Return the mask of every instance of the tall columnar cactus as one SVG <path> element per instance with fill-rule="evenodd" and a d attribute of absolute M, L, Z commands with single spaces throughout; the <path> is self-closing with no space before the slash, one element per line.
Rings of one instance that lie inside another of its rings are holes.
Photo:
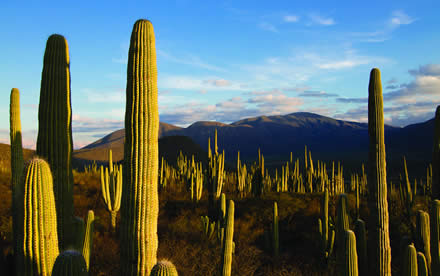
<path fill-rule="evenodd" d="M 368 268 L 367 249 L 366 232 L 365 223 L 363 220 L 359 219 L 355 222 L 355 228 L 354 230 L 356 237 L 357 252 L 358 258 L 359 274 L 362 276 L 367 276 L 368 274 Z"/>
<path fill-rule="evenodd" d="M 94 220 L 95 222 L 94 212 L 90 209 L 87 216 L 85 230 L 84 239 L 82 247 L 82 254 L 86 263 L 87 271 L 89 271 L 91 255 L 92 255 L 93 242 L 94 228 Z"/>
<path fill-rule="evenodd" d="M 337 207 L 336 229 L 337 257 L 339 264 L 342 265 L 344 264 L 345 251 L 344 245 L 345 235 L 345 231 L 349 230 L 349 226 L 348 203 L 348 199 L 346 194 L 340 194 L 339 197 Z"/>
<path fill-rule="evenodd" d="M 329 193 L 327 188 L 325 188 L 322 200 L 321 209 L 321 217 L 318 221 L 319 232 L 320 234 L 322 255 L 324 260 L 324 263 L 327 264 L 330 257 L 333 251 L 333 248 L 335 236 L 335 232 L 334 227 L 331 223 L 329 219 L 328 209 L 329 197 Z"/>
<path fill-rule="evenodd" d="M 178 276 L 178 273 L 176 268 L 173 263 L 167 260 L 159 260 L 152 269 L 150 275 L 153 276 Z"/>
<path fill-rule="evenodd" d="M 428 267 L 427 264 L 426 259 L 423 253 L 419 252 L 417 254 L 417 260 L 418 272 L 418 276 L 427 276 L 429 275 L 428 271 Z"/>
<path fill-rule="evenodd" d="M 19 235 L 18 239 L 20 246 L 20 250 L 16 253 L 20 254 L 20 260 L 24 260 L 23 264 L 16 273 L 16 275 L 32 276 L 34 275 L 43 276 L 47 276 L 51 275 L 52 268 L 59 251 L 58 247 L 57 224 L 52 175 L 48 163 L 42 159 L 34 158 L 26 166 L 24 170 L 21 184 L 23 188 L 23 194 L 17 203 L 23 207 L 19 209 L 18 217 L 21 218 L 25 230 L 21 233 L 16 233 Z"/>
<path fill-rule="evenodd" d="M 401 272 L 402 270 L 402 276 L 416 276 L 418 275 L 417 254 L 416 250 L 413 244 L 409 244 L 405 249 L 403 253 L 403 257 L 404 261 L 402 263 L 402 267 Z"/>
<path fill-rule="evenodd" d="M 278 211 L 277 202 L 274 202 L 273 214 L 272 233 L 272 247 L 274 256 L 277 257 L 279 254 L 279 236 Z"/>
<path fill-rule="evenodd" d="M 61 253 L 56 259 L 54 266 L 53 264 L 52 276 L 87 276 L 88 274 L 86 263 L 83 257 L 80 252 L 73 250 L 66 250 Z"/>
<path fill-rule="evenodd" d="M 20 248 L 20 244 L 18 242 L 18 238 L 23 232 L 23 221 L 18 215 L 23 207 L 18 204 L 19 198 L 23 196 L 23 188 L 20 182 L 23 171 L 24 163 L 22 146 L 21 123 L 20 114 L 19 91 L 17 88 L 12 88 L 10 96 L 10 134 L 11 156 L 11 169 L 12 177 L 11 181 L 12 199 L 13 234 L 14 246 L 14 252 L 18 252 Z M 20 254 L 15 254 L 15 270 L 19 271 L 23 264 L 23 260 L 19 258 Z"/>
<path fill-rule="evenodd" d="M 430 227 L 429 214 L 421 210 L 420 209 L 417 213 L 416 224 L 416 246 L 418 250 L 424 254 L 428 268 L 428 270 L 430 270 L 431 260 L 430 237 Z"/>
<path fill-rule="evenodd" d="M 440 232 L 440 200 L 432 200 L 430 219 L 430 223 L 431 231 L 430 235 L 431 243 L 431 265 L 432 275 L 440 275 L 440 250 L 439 246 Z"/>
<path fill-rule="evenodd" d="M 344 254 L 343 265 L 343 269 L 341 275 L 348 276 L 358 276 L 358 259 L 356 247 L 356 238 L 354 232 L 348 229 L 344 233 L 344 238 L 342 243 L 343 245 Z"/>
<path fill-rule="evenodd" d="M 138 20 L 134 25 L 132 32 L 128 57 L 125 124 L 124 165 L 121 213 L 121 223 L 120 227 L 121 241 L 121 275 L 137 275 L 148 276 L 157 259 L 156 255 L 158 246 L 157 223 L 159 210 L 158 193 L 158 136 L 159 124 L 156 57 L 154 29 L 151 22 L 147 20 Z"/>
<path fill-rule="evenodd" d="M 234 248 L 233 242 L 234 220 L 234 202 L 231 200 L 229 200 L 226 221 L 226 227 L 225 236 L 222 248 L 221 271 L 220 271 L 222 276 L 231 276 L 232 255 Z"/>
<path fill-rule="evenodd" d="M 368 183 L 369 187 L 368 192 L 369 198 L 368 203 L 370 211 L 369 232 L 370 244 L 371 269 L 370 275 L 378 276 L 391 275 L 391 251 L 389 235 L 389 221 L 387 195 L 386 172 L 385 149 L 383 107 L 383 102 L 382 89 L 379 69 L 375 68 L 371 70 L 369 85 L 368 110 L 369 153 L 369 160 Z"/>
<path fill-rule="evenodd" d="M 436 112 L 435 115 L 435 120 L 433 148 L 432 163 L 432 192 L 431 196 L 432 200 L 439 199 L 440 199 L 440 106 L 437 106 Z"/>
<path fill-rule="evenodd" d="M 122 189 L 122 165 L 117 166 L 113 167 L 112 156 L 112 152 L 113 151 L 109 150 L 109 167 L 104 169 L 101 165 L 100 171 L 101 175 L 101 183 L 102 195 L 108 211 L 110 212 L 111 218 L 111 225 L 112 231 L 115 231 L 116 225 L 116 221 L 117 213 L 119 210 L 121 201 Z"/>
<path fill-rule="evenodd" d="M 225 157 L 224 150 L 222 154 L 218 154 L 217 135 L 217 130 L 215 130 L 214 152 L 212 154 L 210 144 L 210 140 L 208 140 L 208 186 L 208 214 L 211 219 L 215 219 L 216 214 L 215 213 L 215 203 L 219 198 L 221 194 L 222 189 L 224 180 L 224 160 Z"/>
<path fill-rule="evenodd" d="M 72 143 L 72 125 L 70 77 L 70 66 L 68 46 L 65 37 L 55 34 L 48 38 L 45 51 L 41 83 L 40 97 L 38 117 L 38 135 L 36 149 L 36 154 L 46 159 L 49 164 L 53 174 L 54 188 L 54 193 L 56 202 L 57 222 L 60 247 L 63 249 L 73 242 L 74 236 L 71 225 L 73 222 L 73 192 L 72 155 L 73 148 Z"/>

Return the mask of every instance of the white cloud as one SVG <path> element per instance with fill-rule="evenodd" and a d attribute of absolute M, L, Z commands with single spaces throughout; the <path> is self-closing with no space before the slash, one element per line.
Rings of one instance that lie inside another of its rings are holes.
<path fill-rule="evenodd" d="M 231 84 L 228 80 L 222 79 L 212 79 L 210 80 L 205 80 L 204 83 L 218 87 L 223 87 L 230 86 Z"/>
<path fill-rule="evenodd" d="M 265 22 L 262 22 L 258 25 L 261 29 L 272 32 L 277 33 L 279 32 L 277 28 L 273 25 L 269 23 Z"/>
<path fill-rule="evenodd" d="M 299 16 L 293 15 L 287 15 L 283 17 L 283 20 L 286 22 L 292 23 L 293 22 L 298 22 L 300 18 Z"/>
<path fill-rule="evenodd" d="M 394 27 L 397 27 L 401 25 L 407 25 L 413 23 L 416 19 L 413 18 L 409 16 L 404 12 L 401 10 L 395 10 L 397 11 L 393 11 L 392 14 L 391 18 L 389 20 L 389 24 Z"/>
<path fill-rule="evenodd" d="M 171 89 L 190 90 L 199 91 L 203 93 L 213 90 L 230 90 L 241 91 L 245 89 L 238 84 L 225 79 L 216 77 L 199 77 L 179 75 L 166 75 L 158 78 L 158 87 L 165 89 Z"/>
<path fill-rule="evenodd" d="M 309 14 L 309 18 L 311 19 L 312 23 L 320 25 L 328 26 L 336 24 L 333 18 L 327 17 L 328 18 L 315 14 Z"/>

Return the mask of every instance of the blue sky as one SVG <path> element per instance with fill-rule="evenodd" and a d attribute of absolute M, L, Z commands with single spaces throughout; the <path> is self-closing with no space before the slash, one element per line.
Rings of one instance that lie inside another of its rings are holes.
<path fill-rule="evenodd" d="M 386 123 L 397 126 L 402 126 L 431 119 L 440 100 L 440 40 L 438 13 L 440 1 L 336 1 L 193 1 L 187 0 L 165 1 L 57 1 L 3 1 L 0 5 L 0 91 L 0 142 L 9 143 L 9 96 L 12 87 L 20 88 L 23 137 L 25 147 L 34 147 L 38 128 L 38 106 L 43 56 L 47 38 L 54 33 L 63 34 L 68 41 L 71 61 L 71 80 L 74 144 L 77 149 L 123 126 L 125 103 L 126 65 L 130 34 L 135 21 L 141 17 L 153 22 L 156 37 L 160 121 L 182 126 L 201 120 L 229 123 L 247 117 L 286 114 L 299 111 L 306 111 L 345 120 L 366 121 L 369 73 L 372 67 L 378 67 L 382 74 Z"/>

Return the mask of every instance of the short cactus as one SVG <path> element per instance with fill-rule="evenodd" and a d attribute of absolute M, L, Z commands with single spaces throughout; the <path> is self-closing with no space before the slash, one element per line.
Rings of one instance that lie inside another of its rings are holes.
<path fill-rule="evenodd" d="M 431 260 L 430 237 L 430 226 L 429 217 L 428 213 L 425 212 L 421 210 L 420 209 L 417 213 L 416 224 L 416 247 L 419 251 L 423 253 L 425 257 L 427 266 L 428 266 L 428 270 L 430 270 Z"/>
<path fill-rule="evenodd" d="M 359 219 L 355 222 L 355 227 L 354 231 L 356 236 L 356 243 L 358 259 L 359 273 L 362 276 L 367 276 L 368 274 L 368 266 L 367 249 L 366 230 L 365 223 L 363 220 Z"/>
<path fill-rule="evenodd" d="M 16 253 L 20 255 L 20 260 L 24 260 L 24 264 L 16 274 L 27 276 L 35 275 L 42 276 L 50 276 L 52 268 L 59 251 L 58 246 L 57 223 L 52 175 L 48 163 L 42 159 L 34 158 L 26 165 L 22 179 L 23 195 L 19 200 L 18 204 L 25 207 L 20 209 L 18 216 L 23 220 L 24 232 L 19 234 L 19 238 L 20 250 Z"/>
<path fill-rule="evenodd" d="M 356 238 L 354 232 L 350 230 L 346 230 L 344 233 L 344 239 L 341 244 L 343 244 L 343 248 L 345 253 L 343 265 L 343 269 L 341 275 L 348 276 L 358 276 L 358 259 L 356 247 Z"/>
<path fill-rule="evenodd" d="M 402 276 L 416 276 L 418 275 L 417 254 L 416 250 L 413 244 L 408 244 L 403 253 L 403 257 L 402 268 Z"/>
<path fill-rule="evenodd" d="M 427 276 L 429 275 L 428 270 L 428 268 L 425 256 L 424 255 L 422 252 L 418 252 L 417 255 L 417 260 L 418 272 L 418 276 Z"/>
<path fill-rule="evenodd" d="M 439 246 L 440 232 L 440 200 L 432 200 L 430 219 L 430 223 L 431 231 L 430 236 L 431 242 L 431 265 L 432 275 L 440 275 L 440 250 Z"/>
<path fill-rule="evenodd" d="M 66 250 L 61 253 L 56 259 L 52 272 L 51 276 L 87 276 L 88 274 L 86 263 L 83 257 L 80 252 L 73 250 Z"/>
<path fill-rule="evenodd" d="M 151 272 L 150 276 L 178 276 L 178 273 L 176 268 L 173 263 L 167 260 L 161 260 L 157 262 L 152 269 Z"/>

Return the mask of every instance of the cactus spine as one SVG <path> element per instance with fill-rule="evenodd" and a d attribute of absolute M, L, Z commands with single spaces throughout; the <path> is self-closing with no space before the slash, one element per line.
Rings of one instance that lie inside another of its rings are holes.
<path fill-rule="evenodd" d="M 431 210 L 430 220 L 431 232 L 430 239 L 431 237 L 431 263 L 432 275 L 440 275 L 440 250 L 439 246 L 440 230 L 440 201 L 437 200 L 432 201 Z"/>
<path fill-rule="evenodd" d="M 389 221 L 387 195 L 386 174 L 385 146 L 384 135 L 383 100 L 380 73 L 379 69 L 373 68 L 370 73 L 368 105 L 369 158 L 368 184 L 369 198 L 368 202 L 370 211 L 370 222 L 369 227 L 371 242 L 370 241 L 371 250 L 369 255 L 372 259 L 372 270 L 370 275 L 380 276 L 391 275 L 391 250 L 389 236 Z"/>
<path fill-rule="evenodd" d="M 178 276 L 178 274 L 177 270 L 173 264 L 173 263 L 167 260 L 160 260 L 162 261 L 158 261 L 152 269 L 151 272 L 150 276 Z"/>
<path fill-rule="evenodd" d="M 83 257 L 78 251 L 72 250 L 66 250 L 59 255 L 56 259 L 52 272 L 52 276 L 87 276 L 88 274 L 87 270 L 86 263 Z"/>
<path fill-rule="evenodd" d="M 112 152 L 113 151 L 109 150 L 109 167 L 105 169 L 105 174 L 104 169 L 101 165 L 100 171 L 101 175 L 101 183 L 102 195 L 108 211 L 110 212 L 111 218 L 111 227 L 112 231 L 115 231 L 116 225 L 116 221 L 117 213 L 120 207 L 122 190 L 122 165 L 117 166 L 113 167 L 112 156 Z"/>
<path fill-rule="evenodd" d="M 20 209 L 19 218 L 23 219 L 24 232 L 19 234 L 20 249 L 17 253 L 21 255 L 20 259 L 24 260 L 23 266 L 15 274 L 20 275 L 31 276 L 29 275 L 47 276 L 51 275 L 52 268 L 59 251 L 58 246 L 57 225 L 57 221 L 53 188 L 53 181 L 51 172 L 48 163 L 42 159 L 34 158 L 26 165 L 22 179 L 23 195 L 18 204 L 24 207 Z"/>
<path fill-rule="evenodd" d="M 20 234 L 23 233 L 23 227 L 24 227 L 22 219 L 18 215 L 22 211 L 23 206 L 19 204 L 19 198 L 23 196 L 23 188 L 20 183 L 24 165 L 22 145 L 20 110 L 19 97 L 19 90 L 16 88 L 12 88 L 10 96 L 10 133 L 11 155 L 11 169 L 12 177 L 11 181 L 12 199 L 13 232 L 14 246 L 14 252 L 19 252 L 20 246 L 18 239 Z M 14 254 L 15 271 L 19 271 L 23 265 L 23 260 L 19 258 L 21 254 Z"/>
<path fill-rule="evenodd" d="M 222 249 L 221 272 L 221 276 L 230 276 L 231 274 L 232 257 L 233 249 L 233 242 L 234 220 L 234 202 L 231 200 L 229 200 L 226 221 L 226 225 L 225 236 Z"/>
<path fill-rule="evenodd" d="M 128 57 L 125 124 L 124 165 L 123 181 L 124 185 L 122 193 L 121 218 L 121 246 L 121 275 L 149 275 L 152 268 L 156 263 L 157 259 L 156 255 L 158 246 L 157 225 L 159 208 L 158 195 L 158 136 L 159 124 L 156 56 L 154 31 L 152 23 L 147 20 L 137 20 L 132 31 Z"/>
<path fill-rule="evenodd" d="M 38 135 L 36 149 L 36 154 L 46 159 L 49 164 L 53 174 L 54 195 L 56 200 L 57 222 L 60 248 L 65 249 L 73 240 L 74 231 L 70 231 L 73 218 L 73 178 L 71 161 L 73 148 L 72 143 L 72 120 L 70 91 L 70 66 L 68 46 L 66 40 L 63 36 L 55 34 L 50 36 L 47 41 L 44 57 L 44 62 L 42 74 L 38 119 L 39 124 L 38 129 Z"/>

